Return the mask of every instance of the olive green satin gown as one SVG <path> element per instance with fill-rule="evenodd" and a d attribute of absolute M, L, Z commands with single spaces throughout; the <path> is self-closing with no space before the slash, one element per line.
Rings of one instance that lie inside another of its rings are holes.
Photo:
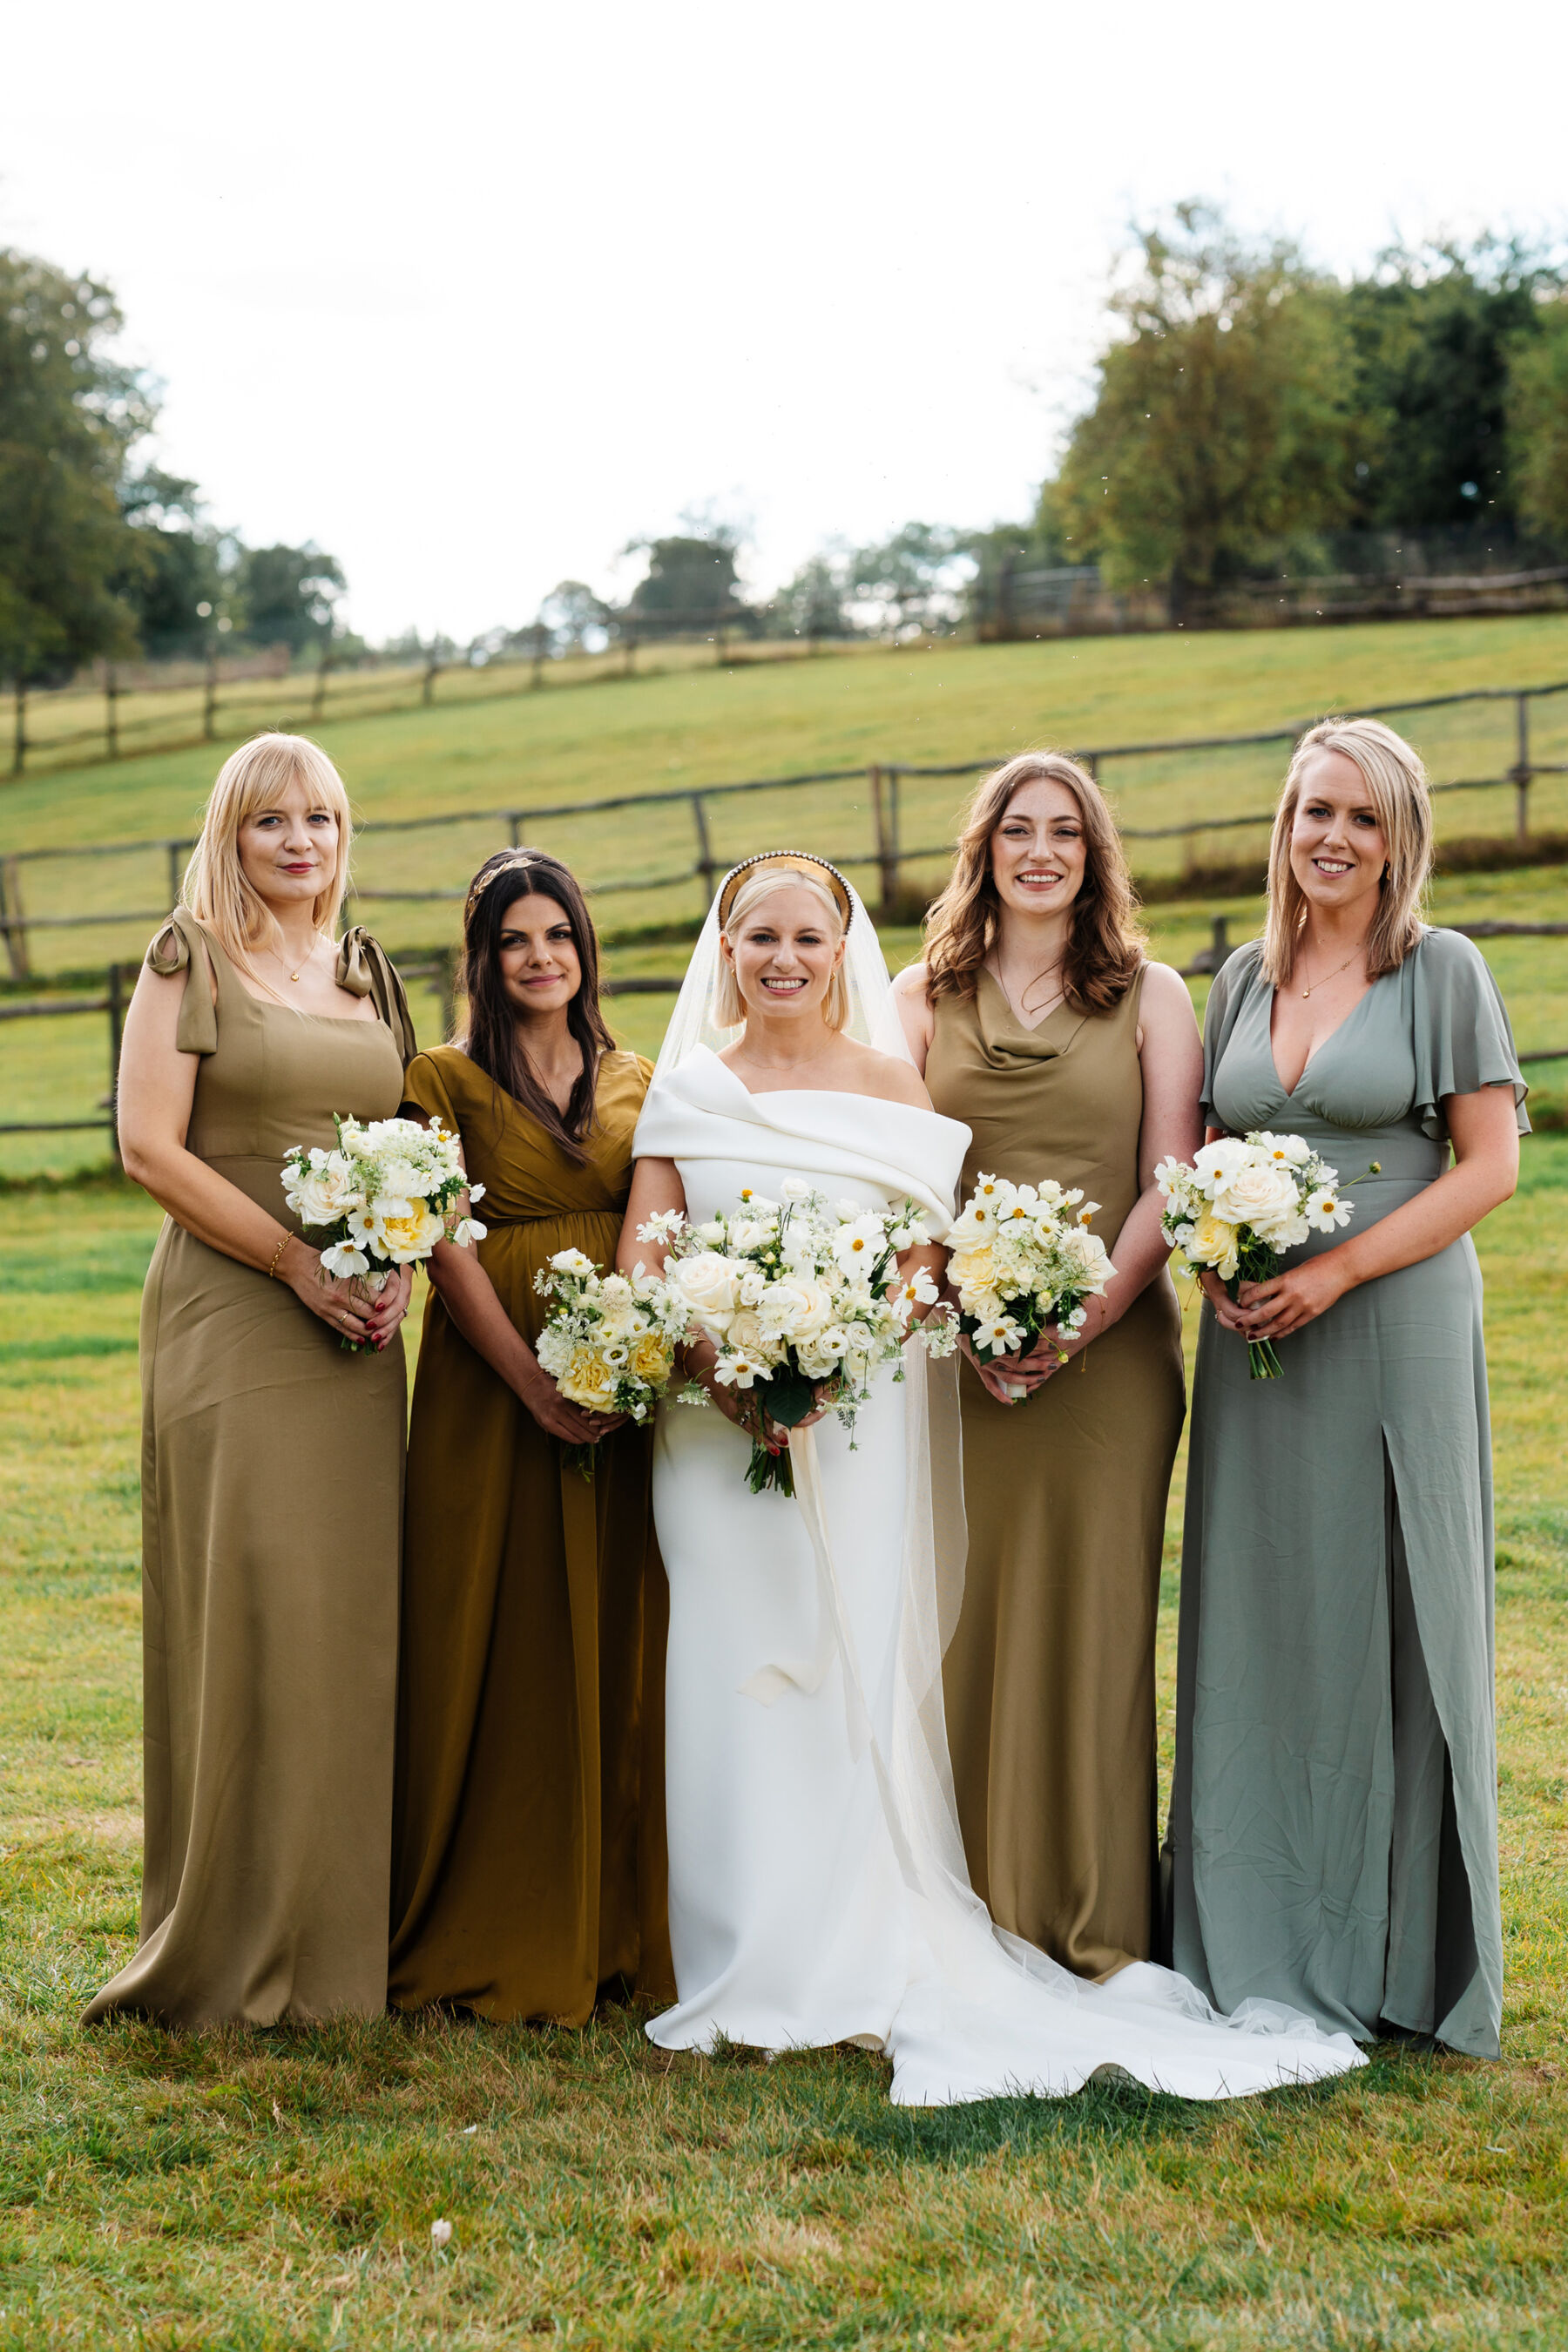
<path fill-rule="evenodd" d="M 184 2027 L 384 2011 L 405 1383 L 402 1346 L 355 1355 L 282 1284 L 218 1252 L 166 1219 L 149 1269 L 142 1314 L 145 1848 L 140 1950 L 89 2007 L 89 2021 L 127 2011 Z M 304 1014 L 248 994 L 212 933 L 181 909 L 147 953 L 153 971 L 187 973 L 176 1043 L 199 1059 L 188 1148 L 279 1222 L 294 1225 L 279 1179 L 284 1152 L 294 1144 L 331 1146 L 334 1112 L 368 1120 L 395 1114 L 415 1039 L 400 984 L 381 950 L 361 931 L 348 934 L 339 961 L 339 983 L 375 1003 L 377 1021 Z"/>
<path fill-rule="evenodd" d="M 1021 1405 L 995 1402 L 965 1362 L 961 1380 L 968 1558 L 963 1607 L 942 1674 L 957 1801 L 972 1881 L 997 1921 L 1079 1975 L 1099 1979 L 1153 1953 L 1157 1890 L 1154 1644 L 1164 1508 L 1185 1400 L 1177 1300 L 1163 1272 L 1120 1320 Z M 1111 1013 L 1090 1016 L 1062 1004 L 1032 1030 L 1018 1022 L 995 978 L 983 971 L 974 998 L 939 1000 L 925 1077 L 935 1108 L 973 1130 L 962 1180 L 965 1196 L 980 1171 L 1021 1182 L 1052 1177 L 1101 1204 L 1093 1224 L 1110 1250 L 1136 1199 L 1143 1090 L 1137 1036 L 1142 975 Z"/>
<path fill-rule="evenodd" d="M 667 1592 L 650 1517 L 651 1431 L 627 1426 L 601 1443 L 591 1486 L 458 1330 L 434 1295 L 426 1312 L 410 1427 L 390 1997 L 404 2009 L 447 2000 L 498 2020 L 523 2016 L 584 2022 L 602 1985 L 618 1978 L 660 1998 L 674 1991 L 666 1914 L 662 1710 Z M 407 1075 L 407 1100 L 459 1134 L 470 1176 L 486 1186 L 479 1259 L 518 1329 L 531 1342 L 550 1310 L 533 1283 L 552 1253 L 575 1246 L 605 1270 L 613 1264 L 631 1177 L 631 1143 L 651 1067 L 628 1052 L 606 1055 L 600 1066 L 586 1164 L 574 1163 L 542 1127 L 452 1045 L 418 1056 Z"/>

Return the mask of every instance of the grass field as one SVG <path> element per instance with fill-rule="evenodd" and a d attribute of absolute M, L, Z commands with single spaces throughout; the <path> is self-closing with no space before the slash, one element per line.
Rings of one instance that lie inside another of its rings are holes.
<path fill-rule="evenodd" d="M 1040 740 L 1083 747 L 1239 731 L 1343 709 L 1481 687 L 1543 684 L 1568 676 L 1568 614 L 1196 636 L 1176 634 L 989 646 L 950 641 L 789 663 L 747 664 L 355 720 L 331 720 L 316 731 L 341 765 L 363 817 L 382 821 L 442 810 L 522 809 L 881 761 L 940 762 L 999 756 Z M 193 831 L 222 747 L 37 776 L 0 786 L 0 852 L 185 835 Z M 700 911 L 697 883 L 649 889 L 646 877 L 689 870 L 697 853 L 689 809 L 675 806 L 529 825 L 528 836 L 572 860 L 591 881 L 634 883 L 597 897 L 598 918 L 608 928 Z M 61 915 L 134 908 L 138 919 L 112 928 L 35 933 L 34 963 L 42 975 L 140 955 L 151 922 L 169 903 L 167 858 L 153 848 L 123 860 L 75 857 L 19 867 L 27 911 Z M 1178 824 L 1270 807 L 1282 763 L 1279 745 L 1106 764 L 1102 776 L 1127 826 Z M 860 775 L 840 783 L 735 799 L 712 811 L 712 855 L 725 860 L 767 843 L 795 842 L 864 866 L 870 841 L 868 787 Z M 362 888 L 458 889 L 505 830 L 484 821 L 423 834 L 367 835 L 356 865 Z M 1515 757 L 1509 704 L 1426 714 L 1410 724 L 1436 776 L 1448 781 L 1501 775 Z M 912 850 L 947 842 L 963 782 L 910 779 L 903 784 L 902 843 Z M 447 942 L 456 927 L 452 903 L 397 907 L 367 900 L 363 911 L 395 950 Z M 1509 829 L 1510 793 L 1453 793 L 1439 803 L 1445 837 Z M 1534 757 L 1568 765 L 1568 694 L 1535 707 Z M 1534 828 L 1568 831 L 1568 775 L 1539 781 L 1531 798 Z M 1250 831 L 1195 835 L 1196 859 L 1258 854 L 1262 836 Z M 1135 844 L 1135 864 L 1151 876 L 1174 876 L 1184 851 L 1169 841 Z M 941 856 L 907 872 L 917 887 L 940 878 Z"/>
<path fill-rule="evenodd" d="M 1507 2006 L 1500 2065 L 1384 2047 L 1353 2082 L 1207 2110 L 1121 2090 L 916 2116 L 887 2106 L 884 2067 L 864 2053 L 673 2060 L 645 2044 L 635 2014 L 612 2009 L 584 2032 L 405 2022 L 180 2041 L 137 2024 L 80 2033 L 80 2004 L 132 1947 L 136 1912 L 140 1800 L 135 1339 L 138 1287 L 158 1221 L 143 1197 L 114 1181 L 9 1194 L 0 1277 L 0 1475 L 5 1502 L 0 1556 L 0 2347 L 244 2347 L 490 2346 L 535 2337 L 600 2347 L 1047 2347 L 1110 2352 L 1251 2352 L 1251 2347 L 1558 2350 L 1568 2338 L 1568 1472 L 1560 1438 L 1568 1285 L 1568 1137 L 1530 1142 L 1520 1194 L 1482 1230 L 1499 1475 L 1499 1681 Z M 1162 1615 L 1162 1703 L 1168 1770 L 1174 1543 Z M 432 2253 L 435 2218 L 454 2222 L 451 2248 Z"/>

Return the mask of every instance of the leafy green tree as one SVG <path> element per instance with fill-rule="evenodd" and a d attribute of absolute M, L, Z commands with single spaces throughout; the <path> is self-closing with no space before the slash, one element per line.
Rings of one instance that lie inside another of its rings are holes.
<path fill-rule="evenodd" d="M 1342 299 L 1353 368 L 1353 399 L 1365 425 L 1353 499 L 1353 520 L 1364 527 L 1427 530 L 1481 520 L 1508 527 L 1517 520 L 1514 472 L 1510 447 L 1510 373 L 1522 363 L 1541 330 L 1543 296 L 1563 285 L 1563 272 L 1545 249 L 1519 238 L 1488 235 L 1466 247 L 1448 243 L 1386 251 L 1370 275 L 1352 283 Z"/>
<path fill-rule="evenodd" d="M 114 358 L 110 348 L 122 320 L 108 288 L 10 249 L 0 250 L 0 675 L 8 676 L 17 695 L 17 765 L 22 758 L 22 697 L 27 685 L 66 676 L 93 656 L 130 652 L 135 643 L 135 614 L 121 588 L 141 561 L 117 495 L 128 451 L 153 422 L 153 404 L 141 375 Z"/>
<path fill-rule="evenodd" d="M 1568 297 L 1539 304 L 1532 328 L 1515 343 L 1511 355 L 1506 415 L 1510 471 L 1519 520 L 1524 530 L 1568 545 Z"/>
<path fill-rule="evenodd" d="M 123 481 L 120 493 L 121 511 L 135 535 L 132 558 L 114 585 L 132 612 L 142 651 L 154 659 L 194 654 L 204 646 L 222 605 L 239 551 L 234 541 L 213 529 L 204 519 L 204 506 L 195 483 L 151 467 Z"/>
<path fill-rule="evenodd" d="M 280 545 L 242 551 L 237 569 L 237 590 L 239 620 L 245 635 L 258 644 L 285 644 L 294 655 L 331 639 L 335 624 L 335 604 L 347 583 L 338 561 L 308 541 L 301 548 Z"/>
<path fill-rule="evenodd" d="M 847 566 L 842 554 L 824 551 L 811 557 L 770 599 L 768 617 L 771 629 L 777 635 L 803 637 L 811 640 L 846 637 L 855 633 L 846 607 L 848 592 Z"/>
<path fill-rule="evenodd" d="M 628 600 L 624 618 L 644 635 L 711 630 L 736 625 L 749 617 L 737 578 L 738 540 L 725 529 L 700 535 L 677 535 L 630 543 L 626 552 L 647 551 L 647 572 Z"/>
<path fill-rule="evenodd" d="M 852 602 L 865 609 L 872 625 L 895 635 L 952 627 L 962 612 L 963 588 L 973 568 L 962 535 L 948 528 L 915 520 L 906 524 L 883 543 L 858 550 L 849 561 L 848 589 Z"/>
<path fill-rule="evenodd" d="M 547 633 L 552 652 L 556 655 L 600 649 L 605 643 L 613 616 L 609 607 L 586 583 L 574 580 L 561 581 L 541 604 L 538 625 Z"/>
<path fill-rule="evenodd" d="M 1291 242 L 1247 243 L 1213 208 L 1191 202 L 1176 207 L 1171 225 L 1140 232 L 1132 278 L 1113 293 L 1110 306 L 1123 332 L 1100 357 L 1093 402 L 1073 428 L 1047 516 L 1070 542 L 1072 561 L 1097 556 L 1111 586 L 1164 583 L 1174 619 L 1185 613 L 1192 594 L 1245 572 L 1267 541 L 1337 523 L 1350 510 L 1357 425 L 1343 394 L 1344 341 L 1333 285 L 1311 271 Z"/>

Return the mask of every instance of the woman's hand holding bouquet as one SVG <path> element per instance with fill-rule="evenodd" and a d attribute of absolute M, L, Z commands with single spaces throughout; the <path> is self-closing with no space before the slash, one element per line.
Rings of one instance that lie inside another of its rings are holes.
<path fill-rule="evenodd" d="M 535 1352 L 539 1362 L 568 1402 L 604 1419 L 601 1436 L 627 1418 L 640 1424 L 648 1420 L 673 1377 L 676 1347 L 687 1329 L 689 1311 L 667 1283 L 639 1267 L 633 1273 L 602 1275 L 584 1252 L 571 1248 L 555 1254 L 535 1277 L 535 1291 L 558 1302 L 540 1334 Z M 590 1481 L 595 1472 L 595 1444 L 567 1445 L 567 1459 Z"/>
<path fill-rule="evenodd" d="M 485 1188 L 468 1185 L 457 1138 L 439 1124 L 395 1118 L 364 1124 L 335 1118 L 336 1148 L 294 1146 L 285 1156 L 281 1176 L 287 1204 L 306 1228 L 321 1228 L 325 1244 L 307 1287 L 297 1285 L 305 1304 L 340 1329 L 340 1345 L 357 1353 L 373 1349 L 389 1336 L 378 1304 L 395 1281 L 409 1279 L 402 1270 L 428 1258 L 439 1241 L 463 1246 L 485 1238 L 486 1226 L 458 1211 L 464 1193 L 476 1203 Z"/>
<path fill-rule="evenodd" d="M 1011 1402 L 1021 1402 L 1066 1357 L 1068 1348 L 1089 1321 L 1089 1301 L 1102 1296 L 1115 1271 L 1102 1241 L 1087 1229 L 1098 1204 L 1048 1178 L 1029 1186 L 982 1173 L 948 1236 L 950 1286 L 957 1297 L 960 1324 L 970 1355 L 984 1371 L 1000 1372 Z"/>

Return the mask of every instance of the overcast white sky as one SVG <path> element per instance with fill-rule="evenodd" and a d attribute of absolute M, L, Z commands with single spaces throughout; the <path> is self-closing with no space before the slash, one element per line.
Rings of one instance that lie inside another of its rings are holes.
<path fill-rule="evenodd" d="M 1396 231 L 1568 220 L 1563 115 L 1568 18 L 1563 1 L 1321 0 L 1283 8 L 1250 0 L 930 0 L 543 6 L 535 0 L 253 5 L 0 0 L 0 239 L 109 278 L 124 302 L 132 348 L 167 383 L 159 453 L 253 542 L 314 538 L 345 564 L 353 624 L 375 637 L 413 624 L 458 635 L 526 620 L 562 575 L 609 583 L 623 542 L 706 505 L 750 524 L 749 575 L 771 585 L 832 533 L 864 541 L 911 517 L 979 525 L 1025 512 L 1091 354 L 1108 262 L 1130 217 L 1192 192 L 1218 195 L 1248 226 L 1289 228 L 1329 265 L 1353 267 Z"/>

